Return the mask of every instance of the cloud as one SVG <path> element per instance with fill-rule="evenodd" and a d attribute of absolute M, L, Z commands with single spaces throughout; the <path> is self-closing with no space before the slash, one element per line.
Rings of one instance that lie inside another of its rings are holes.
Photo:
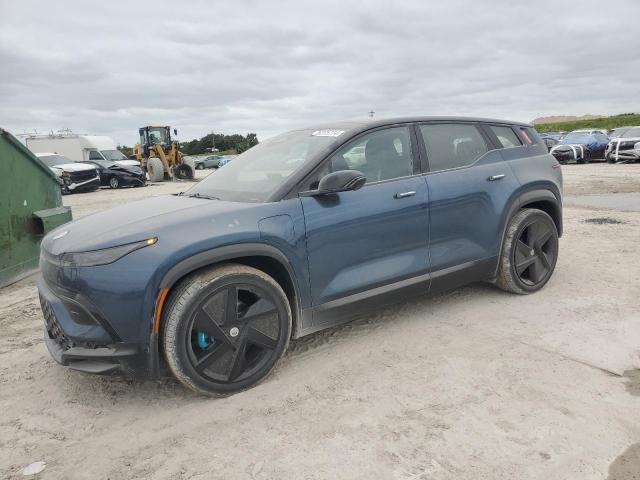
<path fill-rule="evenodd" d="M 461 1 L 413 1 L 307 2 L 279 1 L 99 2 L 66 1 L 46 2 L 0 0 L 0 123 L 15 133 L 36 128 L 42 132 L 70 127 L 73 131 L 109 135 L 127 145 L 135 142 L 138 126 L 165 123 L 177 128 L 183 141 L 211 132 L 236 133 L 256 132 L 262 138 L 290 128 L 351 118 L 364 118 L 372 108 L 379 117 L 410 115 L 478 115 L 528 121 L 538 116 L 554 114 L 612 114 L 640 110 L 640 60 L 636 27 L 640 6 L 636 0 L 563 2 Z"/>

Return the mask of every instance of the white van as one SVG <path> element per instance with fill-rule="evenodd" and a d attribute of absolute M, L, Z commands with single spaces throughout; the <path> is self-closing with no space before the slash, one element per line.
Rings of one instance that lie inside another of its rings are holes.
<path fill-rule="evenodd" d="M 40 135 L 31 135 L 25 139 L 27 148 L 34 153 L 40 153 L 55 152 L 66 157 L 75 162 L 81 162 L 89 160 L 107 160 L 114 161 L 122 165 L 128 165 L 141 166 L 138 161 L 129 159 L 117 149 L 115 143 L 111 138 L 106 136 L 86 135 L 81 135 L 70 133 L 64 133 L 60 134 Z"/>

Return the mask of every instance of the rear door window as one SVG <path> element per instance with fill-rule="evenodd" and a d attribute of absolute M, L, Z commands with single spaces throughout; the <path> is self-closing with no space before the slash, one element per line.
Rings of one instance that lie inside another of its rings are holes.
<path fill-rule="evenodd" d="M 490 127 L 498 139 L 503 148 L 508 148 L 517 147 L 522 145 L 522 143 L 512 128 L 505 126 L 492 126 Z"/>
<path fill-rule="evenodd" d="M 430 171 L 440 171 L 468 166 L 474 163 L 489 150 L 487 145 L 477 127 L 469 124 L 428 124 L 420 125 L 420 131 L 426 148 Z"/>

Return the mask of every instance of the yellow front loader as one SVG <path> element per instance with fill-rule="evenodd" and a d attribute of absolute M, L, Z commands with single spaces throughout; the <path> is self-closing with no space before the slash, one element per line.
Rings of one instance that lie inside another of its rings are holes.
<path fill-rule="evenodd" d="M 133 147 L 133 153 L 138 161 L 140 161 L 143 169 L 148 173 L 150 182 L 158 182 L 164 180 L 170 180 L 174 178 L 185 179 L 193 179 L 194 175 L 194 163 L 189 159 L 185 159 L 179 150 L 179 146 L 177 141 L 171 139 L 171 130 L 169 126 L 147 126 L 139 129 L 140 138 L 140 142 Z M 174 128 L 174 135 L 178 134 Z"/>

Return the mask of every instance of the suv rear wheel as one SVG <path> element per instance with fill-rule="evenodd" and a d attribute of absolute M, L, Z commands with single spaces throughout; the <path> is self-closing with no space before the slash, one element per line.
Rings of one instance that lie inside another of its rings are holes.
<path fill-rule="evenodd" d="M 168 302 L 162 337 L 165 358 L 170 370 L 179 381 L 199 393 L 214 396 L 225 396 L 253 386 L 265 378 L 274 368 L 288 346 L 292 326 L 290 306 L 287 297 L 278 283 L 262 271 L 242 265 L 229 264 L 212 268 L 187 277 L 173 292 Z"/>
<path fill-rule="evenodd" d="M 501 255 L 496 285 L 506 291 L 521 294 L 532 293 L 542 288 L 547 282 L 553 273 L 558 258 L 558 233 L 555 223 L 546 212 L 536 209 L 523 209 L 516 214 L 509 223 L 506 234 Z"/>

